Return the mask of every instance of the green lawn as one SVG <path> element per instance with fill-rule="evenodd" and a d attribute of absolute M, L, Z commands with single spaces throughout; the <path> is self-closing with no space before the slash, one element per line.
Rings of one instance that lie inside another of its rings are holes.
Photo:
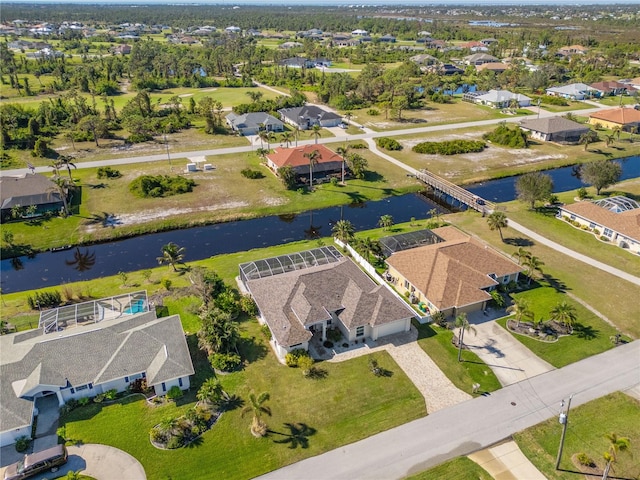
<path fill-rule="evenodd" d="M 443 480 L 447 479 L 458 480 L 493 480 L 493 477 L 481 467 L 471 460 L 466 457 L 458 457 L 458 458 L 448 461 L 438 466 L 415 475 L 409 476 L 404 480 Z"/>
<path fill-rule="evenodd" d="M 571 408 L 560 471 L 554 470 L 561 433 L 561 427 L 555 417 L 513 436 L 523 452 L 549 480 L 569 480 L 580 478 L 571 460 L 572 456 L 579 453 L 585 453 L 594 460 L 601 470 L 604 466 L 603 453 L 609 449 L 609 442 L 604 436 L 612 432 L 630 439 L 630 451 L 618 453 L 618 460 L 609 478 L 635 479 L 640 477 L 640 463 L 637 458 L 640 451 L 640 402 L 622 393 L 618 392 L 580 406 Z"/>
<path fill-rule="evenodd" d="M 501 384 L 490 369 L 473 352 L 464 351 L 462 357 L 465 361 L 460 363 L 457 359 L 458 351 L 452 344 L 453 331 L 444 329 L 437 326 L 421 325 L 414 321 L 414 326 L 419 330 L 418 344 L 431 358 L 453 384 L 462 391 L 470 393 L 474 383 L 478 383 L 482 386 L 479 393 L 494 391 L 501 388 Z"/>
<path fill-rule="evenodd" d="M 601 353 L 613 347 L 610 337 L 617 333 L 616 329 L 602 320 L 584 307 L 564 294 L 549 286 L 542 286 L 526 291 L 513 294 L 513 297 L 526 299 L 536 319 L 549 320 L 550 312 L 558 303 L 565 301 L 575 307 L 577 319 L 572 335 L 560 337 L 556 342 L 544 342 L 519 334 L 513 334 L 513 336 L 540 358 L 559 368 L 596 354 Z M 507 318 L 497 320 L 500 325 L 506 328 Z"/>
<path fill-rule="evenodd" d="M 212 430 L 204 434 L 201 442 L 191 447 L 173 451 L 160 451 L 150 445 L 148 434 L 151 427 L 167 416 L 179 415 L 192 404 L 186 403 L 161 407 L 148 407 L 143 400 L 131 400 L 108 406 L 93 404 L 75 411 L 63 419 L 68 437 L 76 441 L 107 444 L 127 451 L 142 463 L 149 479 L 172 478 L 188 479 L 211 478 L 240 479 L 251 478 L 288 464 L 361 439 L 426 415 L 423 397 L 386 352 L 373 355 L 382 367 L 394 372 L 391 377 L 376 377 L 369 372 L 367 356 L 340 363 L 324 363 L 320 365 L 329 375 L 323 380 L 305 380 L 299 370 L 289 368 L 278 363 L 263 339 L 255 322 L 245 322 L 243 326 L 245 338 L 253 344 L 254 359 L 243 371 L 221 377 L 221 382 L 227 391 L 245 398 L 252 390 L 258 393 L 268 391 L 272 397 L 269 403 L 274 415 L 266 418 L 271 432 L 266 438 L 256 439 L 249 433 L 250 417 L 242 418 L 239 410 L 226 412 Z M 289 448 L 289 443 L 276 443 L 288 439 L 286 423 L 303 423 L 315 431 L 308 438 L 308 448 Z"/>

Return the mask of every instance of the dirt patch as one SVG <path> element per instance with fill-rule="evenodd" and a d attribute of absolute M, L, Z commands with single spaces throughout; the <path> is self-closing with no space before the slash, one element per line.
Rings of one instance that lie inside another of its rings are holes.
<path fill-rule="evenodd" d="M 584 474 L 584 478 L 590 480 L 594 478 L 601 478 L 604 472 L 596 466 L 594 462 L 588 466 L 584 465 L 578 461 L 578 454 L 574 454 L 571 458 L 572 463 L 577 470 Z"/>
<path fill-rule="evenodd" d="M 185 94 L 182 94 L 177 97 L 181 98 L 185 98 L 190 97 L 194 95 L 193 93 L 189 93 Z"/>

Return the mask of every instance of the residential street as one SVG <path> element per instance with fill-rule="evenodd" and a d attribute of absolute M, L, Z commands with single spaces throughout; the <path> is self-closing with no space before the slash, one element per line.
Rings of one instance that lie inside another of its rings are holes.
<path fill-rule="evenodd" d="M 437 412 L 426 417 L 363 440 L 299 462 L 259 477 L 264 480 L 309 479 L 400 479 L 461 455 L 465 455 L 493 444 L 521 430 L 558 415 L 561 400 L 573 394 L 572 408 L 615 391 L 631 389 L 640 383 L 640 342 L 636 341 L 575 363 L 506 387 L 486 397 L 480 397 Z"/>

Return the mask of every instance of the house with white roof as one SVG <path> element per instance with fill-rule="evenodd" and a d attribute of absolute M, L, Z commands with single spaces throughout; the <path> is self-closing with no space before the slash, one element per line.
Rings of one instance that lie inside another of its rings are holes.
<path fill-rule="evenodd" d="M 568 85 L 556 87 L 551 87 L 546 89 L 546 93 L 547 95 L 560 97 L 572 100 L 583 100 L 587 98 L 597 97 L 599 95 L 599 91 L 583 83 L 574 83 Z"/>
<path fill-rule="evenodd" d="M 519 107 L 525 107 L 530 105 L 531 99 L 525 95 L 517 93 L 512 93 L 506 90 L 491 90 L 484 94 L 473 97 L 473 101 L 478 104 L 488 106 L 499 109 L 510 107 L 514 100 L 517 102 Z"/>

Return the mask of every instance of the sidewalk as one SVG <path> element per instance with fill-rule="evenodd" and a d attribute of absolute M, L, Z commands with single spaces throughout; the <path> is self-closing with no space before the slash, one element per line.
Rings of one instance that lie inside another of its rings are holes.
<path fill-rule="evenodd" d="M 467 457 L 484 469 L 496 480 L 545 480 L 546 478 L 524 455 L 514 441 L 508 441 L 471 454 Z"/>

